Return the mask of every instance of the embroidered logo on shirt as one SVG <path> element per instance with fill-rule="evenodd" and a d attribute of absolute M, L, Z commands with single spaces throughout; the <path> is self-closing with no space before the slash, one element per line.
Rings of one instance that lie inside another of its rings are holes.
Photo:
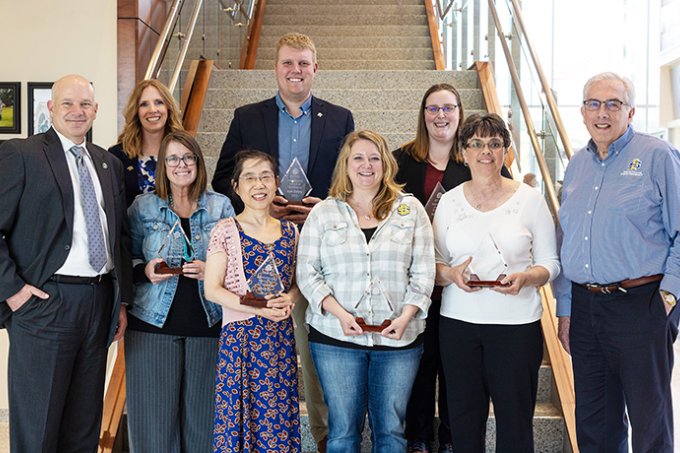
<path fill-rule="evenodd" d="M 399 205 L 397 209 L 397 213 L 402 216 L 404 216 L 410 214 L 411 211 L 409 206 L 407 204 L 403 203 Z"/>
<path fill-rule="evenodd" d="M 628 166 L 627 169 L 620 173 L 621 176 L 636 176 L 638 177 L 643 176 L 643 172 L 639 171 L 642 165 L 641 159 L 636 158 L 631 161 Z"/>

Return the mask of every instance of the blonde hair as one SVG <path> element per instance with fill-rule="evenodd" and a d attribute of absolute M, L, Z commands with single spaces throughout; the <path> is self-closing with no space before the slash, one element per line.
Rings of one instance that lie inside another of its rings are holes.
<path fill-rule="evenodd" d="M 149 87 L 157 88 L 167 108 L 168 113 L 165 128 L 165 134 L 181 130 L 183 130 L 179 107 L 169 90 L 158 80 L 152 79 L 150 80 L 144 80 L 138 83 L 131 94 L 124 110 L 125 125 L 121 133 L 118 138 L 124 152 L 131 158 L 139 157 L 142 153 L 142 128 L 138 113 L 140 99 L 144 90 Z"/>
<path fill-rule="evenodd" d="M 345 201 L 353 191 L 352 184 L 348 174 L 348 162 L 352 146 L 360 140 L 365 140 L 374 144 L 380 153 L 383 169 L 382 179 L 379 189 L 372 202 L 372 213 L 377 220 L 384 220 L 390 212 L 392 205 L 399 195 L 403 186 L 395 182 L 394 177 L 398 169 L 397 162 L 389 150 L 385 139 L 378 133 L 367 130 L 353 132 L 347 135 L 341 148 L 339 154 L 333 174 L 332 182 L 329 191 L 330 196 Z"/>
<path fill-rule="evenodd" d="M 276 45 L 276 55 L 278 61 L 278 55 L 280 50 L 283 46 L 287 46 L 299 50 L 309 49 L 312 53 L 313 57 L 313 63 L 317 64 L 317 53 L 315 45 L 309 36 L 299 33 L 287 33 L 279 38 Z"/>

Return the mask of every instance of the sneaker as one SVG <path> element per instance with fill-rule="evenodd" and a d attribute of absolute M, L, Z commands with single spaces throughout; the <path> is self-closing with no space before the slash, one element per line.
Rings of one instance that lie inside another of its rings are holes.
<path fill-rule="evenodd" d="M 431 448 L 429 442 L 425 440 L 421 439 L 417 439 L 412 441 L 408 441 L 407 448 L 407 453 L 431 453 Z"/>
<path fill-rule="evenodd" d="M 447 443 L 439 446 L 439 453 L 452 453 L 454 452 L 452 443 Z"/>

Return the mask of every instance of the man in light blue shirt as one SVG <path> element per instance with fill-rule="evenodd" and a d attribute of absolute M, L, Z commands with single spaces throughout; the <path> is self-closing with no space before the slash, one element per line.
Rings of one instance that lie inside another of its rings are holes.
<path fill-rule="evenodd" d="M 577 437 L 580 452 L 628 452 L 628 418 L 632 427 L 632 445 L 635 452 L 673 452 L 673 430 L 670 382 L 673 362 L 672 344 L 676 337 L 679 311 L 674 309 L 680 286 L 680 153 L 666 142 L 634 131 L 631 124 L 635 112 L 633 84 L 628 80 L 612 73 L 601 73 L 586 82 L 581 112 L 591 138 L 586 147 L 573 156 L 565 174 L 559 219 L 562 232 L 561 256 L 563 272 L 554 283 L 558 302 L 559 338 L 566 350 L 572 354 L 575 381 Z"/>

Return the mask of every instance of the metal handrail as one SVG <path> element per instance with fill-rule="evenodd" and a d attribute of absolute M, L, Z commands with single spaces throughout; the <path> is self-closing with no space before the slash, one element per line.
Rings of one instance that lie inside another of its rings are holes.
<path fill-rule="evenodd" d="M 173 0 L 169 14 L 155 47 L 145 73 L 144 80 L 158 78 L 161 66 L 171 38 L 171 34 L 176 24 L 184 2 L 184 0 Z"/>
<path fill-rule="evenodd" d="M 203 0 L 196 0 L 190 21 L 189 22 L 189 27 L 184 38 L 177 60 L 174 67 L 173 72 L 168 85 L 170 92 L 173 92 L 178 81 L 182 68 L 195 28 L 201 8 L 203 4 Z"/>
<path fill-rule="evenodd" d="M 527 129 L 535 155 L 543 178 L 545 182 L 544 185 L 547 191 L 548 202 L 553 213 L 556 224 L 559 223 L 557 213 L 559 207 L 559 203 L 554 186 L 551 175 L 544 157 L 542 150 L 521 85 L 518 73 L 508 45 L 506 41 L 502 26 L 493 0 L 488 0 L 489 10 L 492 16 L 501 44 L 510 73 L 513 85 L 525 120 L 527 125 Z"/>
<path fill-rule="evenodd" d="M 573 154 L 572 148 L 559 112 L 552 90 L 549 85 L 543 71 L 542 66 L 538 58 L 531 41 L 527 35 L 521 10 L 517 0 L 511 0 L 513 7 L 513 17 L 519 30 L 526 41 L 526 45 L 537 73 L 540 80 L 541 86 L 545 94 L 547 103 L 562 143 L 567 158 L 570 159 Z"/>

